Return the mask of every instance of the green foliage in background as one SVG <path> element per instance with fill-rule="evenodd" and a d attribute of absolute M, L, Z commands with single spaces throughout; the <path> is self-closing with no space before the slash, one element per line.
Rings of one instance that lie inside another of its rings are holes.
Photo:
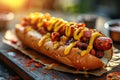
<path fill-rule="evenodd" d="M 71 6 L 65 7 L 64 10 L 69 12 L 76 13 L 83 13 L 90 12 L 94 11 L 95 7 L 94 4 L 94 0 L 78 0 L 76 4 L 74 4 Z"/>

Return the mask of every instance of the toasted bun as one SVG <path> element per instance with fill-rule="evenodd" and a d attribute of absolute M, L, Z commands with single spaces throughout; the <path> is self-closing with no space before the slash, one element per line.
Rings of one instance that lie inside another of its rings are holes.
<path fill-rule="evenodd" d="M 29 32 L 25 33 L 24 31 L 24 27 L 20 26 L 22 25 L 17 25 L 16 28 L 15 27 L 17 37 L 19 38 L 22 43 L 31 48 L 42 54 L 43 54 L 53 59 L 57 60 L 57 61 L 69 66 L 73 67 L 80 70 L 92 70 L 101 68 L 105 65 L 106 65 L 109 60 L 111 59 L 112 55 L 112 48 L 109 50 L 105 51 L 105 55 L 104 58 L 100 59 L 88 53 L 86 55 L 82 56 L 79 54 L 76 53 L 81 49 L 76 48 L 72 48 L 72 49 L 68 55 L 64 55 L 64 50 L 66 46 L 61 46 L 57 49 L 54 49 L 53 46 L 53 42 L 51 41 L 47 41 L 43 44 L 44 45 L 40 47 L 39 48 L 38 43 L 42 36 L 41 34 L 34 30 L 30 30 Z"/>

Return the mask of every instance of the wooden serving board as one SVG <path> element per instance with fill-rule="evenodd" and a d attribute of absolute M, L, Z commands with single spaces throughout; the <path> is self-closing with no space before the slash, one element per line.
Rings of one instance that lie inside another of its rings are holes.
<path fill-rule="evenodd" d="M 3 44 L 2 48 L 0 50 L 0 59 L 12 69 L 17 73 L 18 73 L 19 76 L 25 80 L 96 80 L 100 79 L 104 80 L 106 78 L 106 74 L 103 75 L 98 77 L 99 76 L 88 75 L 88 76 L 81 74 L 75 74 L 62 72 L 54 70 L 43 69 L 45 68 L 43 66 L 39 67 L 36 68 L 34 64 L 36 62 L 31 63 L 28 67 L 28 65 L 26 65 L 26 61 L 27 62 L 32 59 L 30 59 L 30 58 L 19 51 L 5 44 Z"/>
<path fill-rule="evenodd" d="M 26 46 L 24 50 L 24 48 L 22 44 L 21 45 L 15 44 L 14 40 L 13 42 L 13 38 L 15 38 L 15 35 L 11 33 L 9 33 L 9 37 L 8 38 L 4 36 L 3 42 L 7 44 L 3 44 L 1 48 L 0 49 L 0 59 L 15 71 L 19 75 L 25 80 L 100 80 L 98 79 L 102 80 L 106 79 L 106 74 L 112 71 L 116 71 L 120 70 L 120 64 L 119 66 L 120 60 L 120 50 L 115 48 L 114 47 L 114 52 L 113 57 L 109 63 L 107 68 L 109 68 L 109 70 L 105 73 L 100 75 L 96 73 L 101 73 L 102 70 L 91 71 L 87 72 L 84 71 L 79 74 L 75 74 L 76 72 L 76 70 L 68 69 L 70 68 L 64 65 L 59 65 L 58 62 L 56 63 L 55 60 L 52 60 L 41 54 L 39 54 L 36 52 L 32 50 L 27 48 Z M 53 66 L 55 67 L 53 68 L 50 70 L 49 70 L 44 67 L 46 67 L 45 65 L 49 66 L 52 64 L 50 63 L 54 63 L 58 64 Z M 40 61 L 41 65 L 38 67 L 36 60 L 39 62 Z M 90 74 L 86 76 L 85 73 Z M 116 69 L 114 68 L 113 70 L 113 67 L 116 67 Z M 99 77 L 97 77 L 97 75 L 99 75 Z M 36 59 L 35 60 L 35 61 L 32 60 Z M 44 65 L 42 65 L 43 62 Z M 85 72 L 84 73 L 84 74 L 81 73 Z M 27 49 L 27 54 L 26 52 Z M 11 32 L 10 30 L 9 32 Z M 29 58 L 28 56 L 29 54 Z M 95 74 L 96 76 L 94 76 Z M 11 46 L 8 46 L 9 45 Z M 17 45 L 19 46 L 16 46 Z M 15 48 L 12 48 L 13 47 Z M 39 61 L 38 60 L 39 58 Z M 68 73 L 69 72 L 71 73 Z"/>

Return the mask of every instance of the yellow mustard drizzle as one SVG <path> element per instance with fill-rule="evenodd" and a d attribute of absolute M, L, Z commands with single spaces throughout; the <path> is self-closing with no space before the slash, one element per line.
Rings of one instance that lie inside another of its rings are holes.
<path fill-rule="evenodd" d="M 66 25 L 66 22 L 61 21 L 59 20 L 54 26 L 54 32 L 60 31 L 58 30 L 65 25 Z"/>
<path fill-rule="evenodd" d="M 74 37 L 74 39 L 79 40 L 82 37 L 85 30 L 87 30 L 88 28 L 84 28 L 80 33 L 78 33 L 79 32 L 80 28 L 74 32 L 73 38 Z M 72 47 L 74 47 L 76 45 L 76 42 L 72 43 L 65 49 L 64 54 L 67 55 L 70 51 Z M 66 28 L 67 29 L 67 28 Z M 69 31 L 68 31 L 69 32 Z M 70 32 L 71 32 L 71 31 Z M 71 33 L 70 33 L 71 34 Z"/>
<path fill-rule="evenodd" d="M 66 36 L 69 37 L 70 37 L 71 33 L 71 27 L 74 27 L 76 25 L 75 22 L 70 22 L 68 23 L 67 23 L 65 31 Z"/>
<path fill-rule="evenodd" d="M 49 26 L 47 28 L 48 31 L 51 31 L 53 29 L 54 32 L 60 31 L 58 30 L 65 25 L 66 25 L 67 22 L 62 19 L 52 17 L 49 22 Z"/>
<path fill-rule="evenodd" d="M 93 43 L 96 37 L 102 36 L 103 35 L 98 32 L 94 32 L 96 33 L 92 33 L 92 35 L 90 39 L 89 45 L 88 45 L 87 49 L 81 52 L 81 56 L 83 56 L 88 53 L 90 52 L 90 51 L 93 47 Z"/>
<path fill-rule="evenodd" d="M 52 17 L 49 22 L 49 24 L 47 28 L 48 31 L 51 31 L 55 22 L 56 22 L 56 18 L 54 17 Z"/>
<path fill-rule="evenodd" d="M 37 26 L 38 28 L 43 26 L 44 22 L 48 21 L 45 19 L 39 19 L 38 22 Z"/>
<path fill-rule="evenodd" d="M 37 20 L 38 19 L 43 17 L 43 14 L 41 13 L 36 13 L 38 12 L 34 13 L 30 13 L 32 14 L 28 15 L 28 18 L 32 19 L 31 22 L 33 25 Z"/>
<path fill-rule="evenodd" d="M 49 31 L 53 31 L 52 30 L 55 32 L 59 31 L 62 26 L 66 26 L 65 30 L 65 34 L 68 38 L 69 37 L 71 36 L 71 32 L 72 28 L 73 27 L 77 25 L 75 22 L 68 22 L 63 20 L 63 19 L 52 17 L 48 22 L 49 26 L 48 24 L 47 30 Z M 91 37 L 90 38 L 90 39 L 87 49 L 82 51 L 81 54 L 81 56 L 83 56 L 88 53 L 90 52 L 90 51 L 93 47 L 93 43 L 96 37 L 102 36 L 103 35 L 98 32 L 93 32 Z M 33 21 L 31 22 L 34 23 L 39 17 L 40 19 L 38 22 L 37 26 L 40 27 L 43 25 L 44 21 L 43 18 L 44 20 L 44 15 L 43 14 L 33 13 L 31 14 L 27 17 L 32 18 Z M 87 28 L 85 28 L 81 30 L 81 28 L 79 28 L 75 30 L 73 34 L 73 38 L 76 40 L 78 40 L 83 36 L 84 32 L 85 31 L 89 29 Z M 69 54 L 70 50 L 76 45 L 76 42 L 73 42 L 70 44 L 65 48 L 64 53 L 65 55 Z M 46 39 L 50 38 L 50 33 L 49 33 L 45 35 L 44 35 L 38 43 L 38 46 L 42 46 L 42 45 Z M 55 49 L 59 47 L 59 45 L 57 42 L 54 46 Z M 28 30 L 26 31 L 32 30 L 28 28 Z"/>
<path fill-rule="evenodd" d="M 28 32 L 32 30 L 34 30 L 30 27 L 26 27 L 26 32 Z"/>
<path fill-rule="evenodd" d="M 70 50 L 76 45 L 76 42 L 72 42 L 70 45 L 65 48 L 64 53 L 65 55 L 69 54 Z"/>
<path fill-rule="evenodd" d="M 85 28 L 81 31 L 80 32 L 81 28 L 79 28 L 74 32 L 73 36 L 75 40 L 79 40 L 83 35 L 84 31 L 88 30 L 88 28 Z"/>
<path fill-rule="evenodd" d="M 71 34 L 71 26 L 66 26 L 65 33 L 68 38 Z"/>
<path fill-rule="evenodd" d="M 33 18 L 31 19 L 42 17 L 44 15 L 41 13 L 36 12 L 34 13 L 30 13 L 28 16 L 28 18 Z"/>
<path fill-rule="evenodd" d="M 48 33 L 42 37 L 38 43 L 38 46 L 41 47 L 46 39 L 50 38 L 50 34 Z"/>
<path fill-rule="evenodd" d="M 76 23 L 74 22 L 70 22 L 69 21 L 68 26 L 76 26 Z"/>
<path fill-rule="evenodd" d="M 58 42 L 54 44 L 54 49 L 57 49 L 59 47 L 60 43 Z"/>

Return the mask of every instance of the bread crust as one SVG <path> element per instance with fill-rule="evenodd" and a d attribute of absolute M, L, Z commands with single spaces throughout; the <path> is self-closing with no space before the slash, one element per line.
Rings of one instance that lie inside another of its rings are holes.
<path fill-rule="evenodd" d="M 43 54 L 62 63 L 69 66 L 73 67 L 80 70 L 92 70 L 102 68 L 104 65 L 104 63 L 98 58 L 94 56 L 89 53 L 85 54 L 87 55 L 82 56 L 76 52 L 81 51 L 80 49 L 76 48 L 72 48 L 69 54 L 68 55 L 64 55 L 64 51 L 66 47 L 67 46 L 61 46 L 57 49 L 54 49 L 53 47 L 53 43 L 52 41 L 48 41 L 44 42 L 44 43 L 41 47 L 39 46 L 38 45 L 39 40 L 43 37 L 42 36 L 41 34 L 34 30 L 30 30 L 29 32 L 25 33 L 24 31 L 24 27 L 23 27 L 19 25 L 19 28 L 18 25 L 15 29 L 17 37 L 19 38 L 22 43 L 38 52 Z"/>

